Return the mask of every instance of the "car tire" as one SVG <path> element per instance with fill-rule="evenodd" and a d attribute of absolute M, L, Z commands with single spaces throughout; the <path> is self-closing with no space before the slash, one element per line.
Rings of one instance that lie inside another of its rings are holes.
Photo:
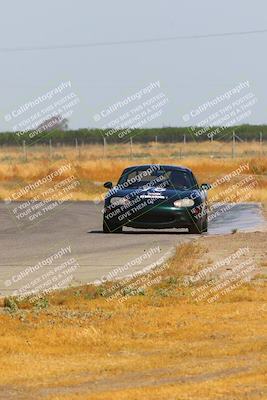
<path fill-rule="evenodd" d="M 206 232 L 204 233 L 208 232 L 208 221 L 206 217 L 202 225 L 202 232 Z"/>
<path fill-rule="evenodd" d="M 202 224 L 200 223 L 192 223 L 192 225 L 190 225 L 188 229 L 190 234 L 202 234 Z"/>
<path fill-rule="evenodd" d="M 109 224 L 105 221 L 103 221 L 103 233 L 122 233 L 123 227 L 121 226 L 117 226 Z"/>

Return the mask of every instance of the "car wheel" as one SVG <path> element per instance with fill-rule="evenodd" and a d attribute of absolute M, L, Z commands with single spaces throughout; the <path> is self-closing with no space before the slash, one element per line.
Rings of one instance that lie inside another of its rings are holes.
<path fill-rule="evenodd" d="M 202 234 L 202 224 L 200 223 L 192 223 L 192 225 L 190 225 L 188 229 L 189 229 L 189 233 L 192 234 Z"/>
<path fill-rule="evenodd" d="M 109 224 L 105 221 L 103 221 L 103 232 L 106 233 L 121 233 L 123 228 L 122 226 L 117 226 Z"/>
<path fill-rule="evenodd" d="M 202 232 L 208 232 L 208 221 L 206 217 L 202 225 Z"/>

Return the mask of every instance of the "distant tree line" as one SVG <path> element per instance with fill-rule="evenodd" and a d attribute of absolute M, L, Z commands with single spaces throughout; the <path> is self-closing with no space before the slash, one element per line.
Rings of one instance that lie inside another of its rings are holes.
<path fill-rule="evenodd" d="M 154 141 L 163 142 L 181 142 L 206 141 L 213 136 L 213 140 L 227 141 L 231 141 L 233 130 L 238 137 L 245 141 L 259 141 L 261 136 L 263 141 L 267 139 L 267 125 L 242 125 L 227 128 L 215 127 L 205 128 L 205 132 L 201 133 L 203 128 L 197 127 L 193 128 L 177 127 L 152 128 L 131 130 L 126 133 L 125 131 L 116 131 L 96 129 L 87 129 L 69 130 L 55 129 L 49 132 L 44 132 L 37 136 L 31 137 L 31 132 L 27 132 L 23 134 L 18 134 L 15 132 L 4 132 L 0 133 L 0 145 L 9 145 L 11 146 L 25 143 L 30 145 L 36 143 L 40 144 L 49 143 L 50 138 L 54 144 L 74 145 L 75 143 L 94 144 L 103 144 L 105 138 L 106 143 L 124 143 L 129 141 L 132 136 L 133 143 L 146 143 Z"/>

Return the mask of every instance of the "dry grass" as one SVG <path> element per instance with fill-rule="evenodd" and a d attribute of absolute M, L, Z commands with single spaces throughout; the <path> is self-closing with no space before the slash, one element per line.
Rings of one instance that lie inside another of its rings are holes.
<path fill-rule="evenodd" d="M 133 146 L 133 158 L 129 152 L 129 146 L 124 144 L 108 146 L 105 157 L 103 153 L 103 149 L 100 145 L 84 146 L 79 154 L 75 148 L 67 147 L 57 147 L 53 149 L 52 158 L 49 157 L 49 153 L 46 147 L 36 146 L 29 148 L 27 152 L 27 160 L 25 160 L 21 148 L 0 148 L 0 199 L 9 198 L 15 192 L 24 187 L 29 183 L 33 183 L 47 175 L 60 166 L 70 163 L 72 167 L 68 175 L 74 175 L 81 184 L 69 192 L 67 197 L 71 200 L 89 200 L 102 198 L 105 192 L 101 185 L 105 181 L 110 180 L 116 183 L 123 169 L 130 165 L 153 163 L 184 165 L 192 169 L 200 182 L 214 182 L 217 178 L 229 173 L 236 169 L 241 165 L 249 163 L 251 169 L 245 174 L 253 174 L 257 180 L 257 186 L 248 201 L 267 201 L 267 156 L 259 157 L 259 143 L 239 144 L 237 154 L 238 158 L 234 159 L 228 158 L 231 144 L 209 143 L 187 143 L 182 149 L 182 159 L 180 159 L 180 144 L 157 144 L 153 143 L 141 145 L 137 144 Z M 21 199 L 30 199 L 36 196 L 43 200 L 42 192 L 53 186 L 53 182 L 25 194 Z M 244 178 L 244 174 L 228 183 L 220 185 L 218 189 L 211 191 L 211 197 L 224 196 L 224 191 L 239 179 Z M 220 158 L 211 158 L 210 155 L 217 152 Z"/>
<path fill-rule="evenodd" d="M 212 400 L 216 398 L 241 400 L 246 398 L 263 399 L 262 393 L 266 392 L 266 327 L 263 322 L 267 311 L 267 297 L 266 284 L 251 286 L 245 285 L 213 304 L 195 303 L 186 288 L 181 283 L 182 276 L 197 271 L 200 266 L 197 260 L 206 249 L 192 243 L 181 246 L 167 268 L 161 273 L 163 280 L 160 284 L 150 288 L 141 296 L 131 296 L 123 304 L 117 301 L 109 302 L 101 294 L 103 288 L 81 287 L 55 293 L 49 297 L 50 306 L 44 310 L 25 303 L 20 311 L 12 314 L 4 313 L 1 317 L 0 334 L 2 390 L 5 400 L 9 399 L 10 390 L 21 399 L 35 399 L 43 398 L 56 400 L 85 399 L 106 400 L 112 398 L 118 400 L 153 399 Z"/>

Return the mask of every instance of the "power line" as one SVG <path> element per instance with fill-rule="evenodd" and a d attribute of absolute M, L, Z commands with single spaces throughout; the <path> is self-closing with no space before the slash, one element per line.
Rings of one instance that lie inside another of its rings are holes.
<path fill-rule="evenodd" d="M 91 47 L 110 46 L 116 45 L 139 44 L 152 43 L 174 41 L 181 40 L 203 39 L 217 37 L 222 37 L 237 36 L 259 34 L 267 33 L 267 28 L 262 30 L 246 31 L 234 32 L 216 33 L 197 35 L 191 35 L 177 36 L 156 38 L 144 39 L 128 40 L 122 41 L 100 42 L 94 42 L 75 44 L 61 44 L 57 45 L 37 46 L 14 47 L 0 48 L 0 52 L 13 52 L 36 51 L 41 51 L 63 49 L 87 48 Z"/>

